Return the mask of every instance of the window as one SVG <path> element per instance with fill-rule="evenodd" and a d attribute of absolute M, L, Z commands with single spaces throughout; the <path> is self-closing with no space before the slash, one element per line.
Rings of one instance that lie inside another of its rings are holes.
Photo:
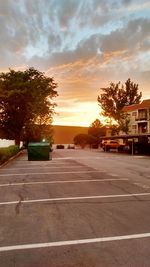
<path fill-rule="evenodd" d="M 132 116 L 135 116 L 136 118 L 137 112 L 135 110 L 133 113 L 132 111 Z"/>
<path fill-rule="evenodd" d="M 132 125 L 132 129 L 135 129 L 136 131 L 137 125 Z"/>
<path fill-rule="evenodd" d="M 138 111 L 138 118 L 141 119 L 147 119 L 147 110 L 146 109 L 142 109 Z"/>

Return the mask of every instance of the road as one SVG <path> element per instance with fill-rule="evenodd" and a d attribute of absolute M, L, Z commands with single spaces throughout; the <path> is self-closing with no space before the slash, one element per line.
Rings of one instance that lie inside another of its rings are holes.
<path fill-rule="evenodd" d="M 96 150 L 79 150 L 81 149 L 69 150 L 54 150 L 51 161 L 27 161 L 27 154 L 24 153 L 0 169 L 0 267 L 117 267 L 119 266 L 150 267 L 150 261 L 150 158 L 145 156 L 140 156 L 124 155 L 116 153 L 108 153 Z"/>

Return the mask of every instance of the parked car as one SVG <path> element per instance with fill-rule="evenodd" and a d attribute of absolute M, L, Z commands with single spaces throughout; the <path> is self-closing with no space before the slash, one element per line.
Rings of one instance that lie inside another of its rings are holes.
<path fill-rule="evenodd" d="M 65 146 L 61 144 L 57 144 L 59 145 L 56 145 L 56 149 L 64 149 L 65 147 Z"/>
<path fill-rule="evenodd" d="M 69 144 L 67 148 L 70 149 L 75 149 L 75 146 L 73 144 Z"/>
<path fill-rule="evenodd" d="M 104 151 L 109 151 L 111 149 L 118 149 L 118 151 L 122 151 L 124 149 L 125 145 L 124 144 L 120 144 L 117 140 L 105 140 L 103 141 L 102 142 L 101 147 L 102 147 Z"/>

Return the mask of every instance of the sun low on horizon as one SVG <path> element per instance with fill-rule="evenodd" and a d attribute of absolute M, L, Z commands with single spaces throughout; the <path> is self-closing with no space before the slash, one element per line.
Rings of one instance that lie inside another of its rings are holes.
<path fill-rule="evenodd" d="M 56 107 L 56 113 L 54 116 L 53 125 L 75 126 L 89 127 L 92 123 L 94 120 L 98 119 L 103 123 L 105 123 L 105 119 L 104 117 L 100 115 L 100 108 L 96 102 L 87 102 L 83 103 L 80 103 L 71 108 L 60 107 Z"/>
<path fill-rule="evenodd" d="M 54 125 L 84 126 L 89 127 L 94 120 L 98 119 L 104 123 L 104 119 L 100 114 L 100 108 L 96 99 L 101 92 L 101 88 L 108 87 L 111 82 L 124 84 L 128 78 L 138 85 L 144 99 L 150 98 L 150 0 L 122 0 L 118 1 L 112 0 L 31 0 L 9 1 L 0 1 L 0 8 L 1 12 L 0 16 L 1 22 L 0 32 L 1 36 L 0 47 L 1 51 L 0 60 L 0 72 L 7 72 L 9 68 L 17 70 L 23 70 L 29 67 L 33 67 L 41 71 L 47 76 L 54 77 L 54 81 L 58 84 L 58 96 L 55 100 L 56 104 L 55 113 L 53 120 Z"/>

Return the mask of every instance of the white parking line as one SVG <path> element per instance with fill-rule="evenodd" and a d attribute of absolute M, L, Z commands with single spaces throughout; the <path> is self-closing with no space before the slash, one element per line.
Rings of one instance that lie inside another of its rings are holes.
<path fill-rule="evenodd" d="M 66 171 L 62 172 L 63 171 L 59 172 L 53 172 L 39 173 L 40 172 L 36 173 L 25 173 L 17 174 L 19 173 L 4 174 L 0 174 L 0 177 L 16 176 L 20 176 L 33 175 L 40 175 L 38 174 L 43 175 L 58 174 L 74 174 L 89 173 L 99 173 L 102 171 L 76 171 L 64 172 Z"/>
<path fill-rule="evenodd" d="M 37 162 L 39 163 L 35 162 L 28 162 L 25 164 L 21 164 L 23 163 L 19 164 L 19 163 L 15 164 L 15 167 L 18 168 L 23 167 L 40 166 L 41 167 L 50 166 L 55 165 L 53 166 L 57 165 L 59 166 L 60 165 L 65 165 L 65 162 L 46 162 L 48 163 L 42 162 Z M 7 169 L 9 168 L 3 167 L 3 169 Z"/>
<path fill-rule="evenodd" d="M 61 166 L 42 166 L 36 165 L 38 166 L 30 167 L 32 166 L 28 167 L 20 168 L 21 167 L 16 168 L 12 168 L 2 169 L 4 170 L 8 170 L 6 171 L 11 170 L 27 170 L 40 168 L 49 169 L 53 169 L 53 168 L 55 169 L 60 168 L 58 169 L 62 168 L 60 169 L 65 168 L 82 168 L 80 167 L 85 168 L 85 166 L 78 165 L 80 166 L 75 165 L 69 166 L 64 166 L 66 165 L 59 167 Z"/>
<path fill-rule="evenodd" d="M 58 158 L 54 158 L 55 161 L 59 161 L 60 160 L 64 161 L 65 159 L 65 161 L 69 159 L 73 160 L 77 159 L 74 157 L 62 157 Z"/>
<path fill-rule="evenodd" d="M 98 159 L 99 161 L 100 157 L 98 156 L 92 156 L 94 155 L 90 156 L 78 157 L 68 157 L 54 158 L 55 161 L 59 160 L 57 161 L 62 160 L 63 161 L 64 160 L 68 160 L 69 159 L 73 160 L 84 159 Z"/>
<path fill-rule="evenodd" d="M 60 241 L 44 243 L 26 244 L 20 245 L 8 246 L 0 247 L 0 252 L 9 251 L 19 250 L 34 249 L 40 248 L 57 247 L 65 246 L 76 245 L 86 244 L 97 243 L 108 242 L 126 240 L 139 239 L 144 238 L 148 238 L 150 237 L 150 233 L 143 233 L 141 234 L 136 234 L 119 236 L 105 237 L 96 238 L 86 239 L 72 240 L 64 241 Z"/>
<path fill-rule="evenodd" d="M 114 177 L 118 177 L 119 175 L 118 174 L 110 173 L 108 174 Z"/>
<path fill-rule="evenodd" d="M 28 182 L 12 183 L 8 183 L 0 184 L 0 187 L 19 186 L 26 185 L 32 185 L 49 184 L 55 184 L 72 183 L 77 183 L 94 182 L 98 182 L 115 181 L 126 181 L 129 179 L 123 178 L 119 179 L 115 179 L 111 178 L 113 179 L 90 179 L 74 180 L 66 180 L 50 181 L 44 181 L 38 182 L 34 181 L 32 182 Z"/>
<path fill-rule="evenodd" d="M 62 162 L 59 160 L 54 159 L 45 161 L 44 159 L 44 161 L 42 160 L 28 161 L 27 159 L 24 161 L 16 161 L 16 164 L 20 165 L 23 164 L 21 165 L 28 164 L 26 165 L 30 164 L 37 165 L 35 164 L 40 164 L 45 165 L 43 164 L 47 165 L 45 164 L 51 164 L 55 163 L 60 164 L 64 164 L 65 163 L 63 159 Z"/>
<path fill-rule="evenodd" d="M 114 198 L 118 198 L 131 197 L 146 196 L 150 196 L 150 193 L 136 193 L 132 194 L 128 194 L 112 195 L 102 195 L 90 196 L 78 197 L 74 197 L 60 198 L 62 197 L 56 198 L 40 199 L 26 200 L 18 201 L 0 202 L 0 205 L 10 205 L 20 203 L 32 203 L 49 202 L 65 201 L 72 200 L 83 200 L 87 199 L 88 200 L 93 199 L 97 199 Z"/>

